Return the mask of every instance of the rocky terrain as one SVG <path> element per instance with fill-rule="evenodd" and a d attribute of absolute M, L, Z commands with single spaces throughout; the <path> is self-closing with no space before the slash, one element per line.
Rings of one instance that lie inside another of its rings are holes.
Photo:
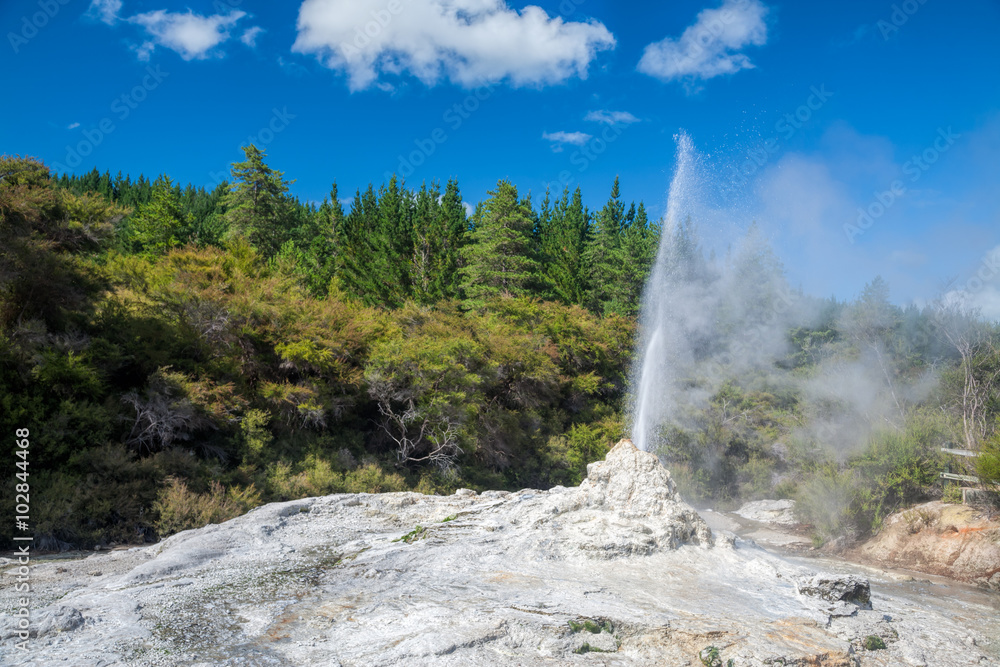
<path fill-rule="evenodd" d="M 845 572 L 816 572 L 772 555 L 724 530 L 713 533 L 698 514 L 678 498 L 669 474 L 654 457 L 622 441 L 600 462 L 592 464 L 581 487 L 433 497 L 411 493 L 338 495 L 264 506 L 229 522 L 179 534 L 153 546 L 42 564 L 34 568 L 30 650 L 15 650 L 14 592 L 5 585 L 0 600 L 0 664 L 11 665 L 543 665 L 896 666 L 1000 665 L 1000 615 L 989 594 L 925 598 L 924 592 Z"/>
<path fill-rule="evenodd" d="M 855 558 L 868 562 L 883 563 L 958 579 L 1000 592 L 1000 522 L 986 518 L 983 513 L 965 505 L 955 505 L 936 501 L 916 506 L 892 515 L 878 535 L 850 555 Z"/>

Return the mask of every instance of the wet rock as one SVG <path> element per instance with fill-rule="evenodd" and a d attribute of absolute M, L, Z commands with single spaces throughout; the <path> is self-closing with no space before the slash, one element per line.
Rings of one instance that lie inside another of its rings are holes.
<path fill-rule="evenodd" d="M 871 591 L 869 581 L 853 575 L 839 575 L 817 574 L 800 580 L 796 582 L 798 592 L 803 595 L 815 597 L 828 602 L 840 602 L 851 603 L 865 609 L 871 609 Z"/>

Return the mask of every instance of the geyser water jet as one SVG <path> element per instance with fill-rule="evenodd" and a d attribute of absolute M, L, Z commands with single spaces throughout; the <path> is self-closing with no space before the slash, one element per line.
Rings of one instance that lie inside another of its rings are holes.
<path fill-rule="evenodd" d="M 685 346 L 681 344 L 683 333 L 682 324 L 674 306 L 681 281 L 682 259 L 675 241 L 677 229 L 693 212 L 697 187 L 697 155 L 690 137 L 683 131 L 674 137 L 677 144 L 676 166 L 668 193 L 667 210 L 663 226 L 656 260 L 643 292 L 639 325 L 639 353 L 633 368 L 631 405 L 632 441 L 640 450 L 649 451 L 654 443 L 656 429 L 666 421 L 673 406 L 671 396 L 677 370 L 682 360 L 678 358 Z"/>

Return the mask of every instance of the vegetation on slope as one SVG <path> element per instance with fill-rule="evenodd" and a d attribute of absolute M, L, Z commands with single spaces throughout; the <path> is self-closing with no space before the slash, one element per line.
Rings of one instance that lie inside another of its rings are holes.
<path fill-rule="evenodd" d="M 260 503 L 337 492 L 544 487 L 575 484 L 626 430 L 626 396 L 641 289 L 654 258 L 660 232 L 641 204 L 624 206 L 615 182 L 608 203 L 597 213 L 584 208 L 580 190 L 536 203 L 503 180 L 468 217 L 456 181 L 410 190 L 396 180 L 358 193 L 345 213 L 335 184 L 322 206 L 304 205 L 290 195 L 284 175 L 267 167 L 264 154 L 250 146 L 229 182 L 211 191 L 180 187 L 166 177 L 55 176 L 33 159 L 0 157 L 0 418 L 8 460 L 14 460 L 14 429 L 29 429 L 33 527 L 41 547 L 139 542 L 237 515 Z M 692 500 L 724 502 L 779 494 L 800 497 L 809 520 L 828 535 L 871 531 L 894 506 L 938 493 L 939 447 L 947 441 L 986 441 L 980 474 L 988 478 L 997 448 L 992 426 L 999 407 L 990 371 L 1000 366 L 995 329 L 982 329 L 965 354 L 933 332 L 938 314 L 890 306 L 885 286 L 876 281 L 854 305 L 799 297 L 809 323 L 782 323 L 783 354 L 766 364 L 739 368 L 718 365 L 720 341 L 707 339 L 686 383 L 693 398 L 661 437 L 661 453 Z M 868 360 L 874 350 L 882 356 L 880 396 L 895 396 L 894 412 L 874 411 L 866 429 L 837 429 L 838 401 L 812 389 L 836 363 Z M 716 264 L 700 255 L 689 224 L 676 232 L 707 281 Z M 744 267 L 783 283 L 780 267 L 764 253 Z M 716 327 L 731 340 L 755 326 L 735 314 Z M 913 390 L 931 368 L 943 378 L 930 391 Z M 13 469 L 0 483 L 6 497 L 14 497 Z M 969 378 L 982 401 L 969 413 Z M 13 525 L 13 505 L 0 506 L 0 521 Z"/>

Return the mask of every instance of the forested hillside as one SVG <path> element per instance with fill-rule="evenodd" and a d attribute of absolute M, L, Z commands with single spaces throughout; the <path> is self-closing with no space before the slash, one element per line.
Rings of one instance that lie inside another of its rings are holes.
<path fill-rule="evenodd" d="M 31 158 L 0 158 L 0 421 L 6 434 L 29 428 L 33 523 L 42 547 L 138 542 L 236 515 L 262 502 L 338 492 L 544 487 L 575 484 L 627 429 L 627 396 L 641 291 L 657 250 L 661 223 L 648 219 L 644 204 L 623 202 L 616 179 L 601 210 L 585 208 L 580 189 L 533 198 L 505 180 L 468 210 L 457 181 L 410 186 L 395 180 L 357 192 L 346 208 L 335 183 L 322 205 L 304 204 L 289 194 L 290 182 L 252 145 L 228 182 L 211 191 L 176 184 L 168 177 L 57 176 Z M 776 495 L 797 496 L 822 537 L 875 530 L 888 509 L 928 495 L 954 492 L 937 484 L 941 445 L 953 441 L 984 450 L 979 473 L 1000 478 L 995 422 L 999 410 L 997 330 L 946 307 L 902 310 L 890 304 L 887 285 L 875 279 L 853 304 L 795 295 L 799 320 L 782 319 L 774 361 L 747 365 L 718 364 L 720 346 L 737 353 L 738 334 L 756 329 L 745 314 L 768 305 L 724 305 L 715 324 L 726 336 L 706 337 L 687 381 L 691 398 L 661 435 L 660 450 L 689 498 L 707 503 Z M 705 258 L 691 223 L 679 226 L 673 242 L 688 249 L 692 280 L 713 281 L 720 263 L 736 263 L 745 277 L 791 293 L 770 250 Z M 820 392 L 828 373 L 872 360 L 881 379 L 869 386 L 878 410 L 847 410 L 851 392 Z M 0 508 L 0 521 L 13 522 L 13 505 Z M 17 480 L 10 474 L 2 482 L 11 499 Z M 11 461 L 15 451 L 12 434 L 4 446 Z"/>

